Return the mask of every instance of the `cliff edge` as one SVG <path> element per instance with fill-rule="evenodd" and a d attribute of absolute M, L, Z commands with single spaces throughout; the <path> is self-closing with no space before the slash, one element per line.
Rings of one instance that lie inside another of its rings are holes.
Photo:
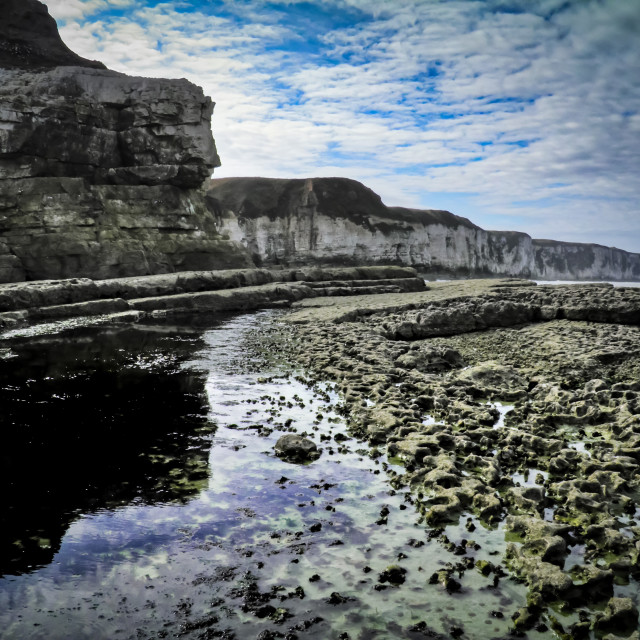
<path fill-rule="evenodd" d="M 189 81 L 131 77 L 107 69 L 101 64 L 80 58 L 65 46 L 46 7 L 37 0 L 3 0 L 0 13 L 0 282 L 83 276 L 101 278 L 160 273 L 183 270 L 251 266 L 251 262 L 243 249 L 220 237 L 204 203 L 203 184 L 220 163 L 210 126 L 214 103 Z"/>
<path fill-rule="evenodd" d="M 28 0 L 2 0 L 0 7 L 0 67 L 39 70 L 51 68 L 61 65 L 106 69 L 102 63 L 85 59 L 72 52 L 64 43 L 60 37 L 55 20 L 50 16 L 46 5 Z"/>

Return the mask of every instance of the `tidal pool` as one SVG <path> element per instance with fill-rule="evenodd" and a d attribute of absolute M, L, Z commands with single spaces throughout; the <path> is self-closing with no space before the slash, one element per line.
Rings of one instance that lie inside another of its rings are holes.
<path fill-rule="evenodd" d="M 238 316 L 129 325 L 77 327 L 52 335 L 10 336 L 0 366 L 3 496 L 0 500 L 0 637 L 8 639 L 221 638 L 352 638 L 500 638 L 507 634 L 513 613 L 525 603 L 525 587 L 505 576 L 500 581 L 473 568 L 476 560 L 499 561 L 506 544 L 503 529 L 487 529 L 470 517 L 435 533 L 421 524 L 408 488 L 402 482 L 403 468 L 347 434 L 340 400 L 331 387 L 291 368 L 281 356 L 290 338 L 273 311 Z M 286 463 L 273 455 L 276 439 L 289 431 L 309 436 L 324 450 L 320 459 L 306 466 Z M 459 590 L 445 590 L 432 576 L 456 559 L 444 549 L 453 545 L 469 570 L 459 574 Z M 533 631 L 528 637 L 552 637 L 550 630 Z"/>

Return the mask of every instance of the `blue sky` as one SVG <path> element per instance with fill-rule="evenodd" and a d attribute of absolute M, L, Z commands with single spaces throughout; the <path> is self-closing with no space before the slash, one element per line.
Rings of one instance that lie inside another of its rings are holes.
<path fill-rule="evenodd" d="M 222 162 L 215 177 L 254 175 L 277 177 L 344 176 L 359 180 L 376 191 L 388 205 L 447 209 L 485 228 L 522 230 L 534 237 L 605 244 L 640 253 L 640 0 L 47 0 L 65 43 L 82 56 L 101 60 L 112 69 L 133 75 L 189 78 L 217 102 L 212 127 Z"/>

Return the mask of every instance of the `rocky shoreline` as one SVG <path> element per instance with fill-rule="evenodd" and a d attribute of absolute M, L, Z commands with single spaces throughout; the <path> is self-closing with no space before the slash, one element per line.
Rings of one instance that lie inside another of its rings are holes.
<path fill-rule="evenodd" d="M 640 339 L 640 290 L 602 285 L 541 286 L 515 281 L 469 281 L 436 284 L 428 291 L 408 296 L 378 296 L 374 298 L 305 300 L 287 318 L 296 331 L 289 356 L 320 379 L 337 382 L 351 434 L 366 438 L 373 447 L 404 460 L 407 473 L 392 480 L 398 487 L 408 485 L 422 522 L 451 555 L 430 580 L 433 586 L 453 593 L 464 589 L 464 572 L 479 571 L 493 589 L 507 574 L 528 585 L 528 603 L 512 619 L 515 634 L 550 628 L 561 638 L 638 636 L 637 581 L 640 576 Z M 443 534 L 446 524 L 465 521 L 470 540 L 477 526 L 495 530 L 510 541 L 503 556 L 492 562 L 475 562 L 468 539 L 450 540 Z"/>
<path fill-rule="evenodd" d="M 94 319 L 136 321 L 148 315 L 249 310 L 272 306 L 290 307 L 279 317 L 272 348 L 311 378 L 309 384 L 332 383 L 341 398 L 334 408 L 345 420 L 349 434 L 339 434 L 338 449 L 349 435 L 369 442 L 368 458 L 380 459 L 393 488 L 415 514 L 430 543 L 443 547 L 441 562 L 424 575 L 424 586 L 454 599 L 475 593 L 478 581 L 498 595 L 514 580 L 526 584 L 528 596 L 508 623 L 515 636 L 549 634 L 562 638 L 638 638 L 638 585 L 640 566 L 640 289 L 598 284 L 548 286 L 517 279 L 424 283 L 410 268 L 378 267 L 365 269 L 238 270 L 222 272 L 197 272 L 100 281 L 84 279 L 0 285 L 1 317 L 8 326 L 76 316 L 79 323 L 92 323 Z M 387 569 L 393 578 L 416 569 L 399 547 L 398 562 Z M 432 629 L 415 627 L 409 637 L 431 637 Z M 477 540 L 492 540 L 481 552 Z M 395 471 L 393 465 L 402 463 L 405 473 Z M 110 307 L 115 303 L 127 305 L 118 311 Z"/>

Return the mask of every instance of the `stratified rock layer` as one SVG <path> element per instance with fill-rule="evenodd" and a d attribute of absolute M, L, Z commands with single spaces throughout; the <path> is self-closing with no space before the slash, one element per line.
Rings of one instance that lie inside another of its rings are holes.
<path fill-rule="evenodd" d="M 131 77 L 104 69 L 71 53 L 60 40 L 53 20 L 38 0 L 26 0 L 18 5 L 12 0 L 0 8 L 0 41 L 4 41 L 0 63 L 0 282 L 69 277 L 103 278 L 184 270 L 252 266 L 246 252 L 218 235 L 200 188 L 219 162 L 210 127 L 213 104 L 200 88 L 185 80 L 168 80 Z"/>
<path fill-rule="evenodd" d="M 82 278 L 4 284 L 0 284 L 0 328 L 23 322 L 37 322 L 42 320 L 111 314 L 125 315 L 128 320 L 137 319 L 148 313 L 165 313 L 255 310 L 259 308 L 288 305 L 297 300 L 330 296 L 352 296 L 425 291 L 425 283 L 412 268 L 390 266 L 353 268 L 323 269 L 314 268 L 287 270 L 248 269 L 232 270 L 197 271 L 97 280 Z"/>
<path fill-rule="evenodd" d="M 230 178 L 211 180 L 207 202 L 220 230 L 247 247 L 257 264 L 319 264 L 403 264 L 432 272 L 460 275 L 504 275 L 545 279 L 593 279 L 640 280 L 640 255 L 597 245 L 534 240 L 524 233 L 483 230 L 468 220 L 445 211 L 409 209 L 385 206 L 378 195 L 358 182 L 342 178 L 325 178 L 289 180 L 260 178 Z"/>

